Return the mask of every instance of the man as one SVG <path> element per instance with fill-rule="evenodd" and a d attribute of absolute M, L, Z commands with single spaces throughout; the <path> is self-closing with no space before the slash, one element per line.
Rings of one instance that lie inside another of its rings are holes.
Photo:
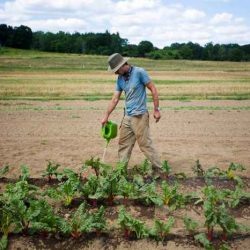
<path fill-rule="evenodd" d="M 127 62 L 129 58 L 122 57 L 118 52 L 110 56 L 108 60 L 109 67 L 108 69 L 118 75 L 116 86 L 116 90 L 109 105 L 104 117 L 101 122 L 103 127 L 107 121 L 110 115 L 115 108 L 119 101 L 119 100 L 123 90 L 125 93 L 125 115 L 122 122 L 120 131 L 118 155 L 121 162 L 128 163 L 136 140 L 141 150 L 151 163 L 154 171 L 154 175 L 158 177 L 161 172 L 161 162 L 152 142 L 149 129 L 149 115 L 146 102 L 147 100 L 146 91 L 146 87 L 151 91 L 153 99 L 154 107 L 153 115 L 156 122 L 160 120 L 161 116 L 159 108 L 159 102 L 157 90 L 155 86 L 144 69 L 130 65 Z"/>

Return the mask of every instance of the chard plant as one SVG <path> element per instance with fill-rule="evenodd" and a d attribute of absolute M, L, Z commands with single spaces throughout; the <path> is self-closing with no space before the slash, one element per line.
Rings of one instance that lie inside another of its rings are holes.
<path fill-rule="evenodd" d="M 207 237 L 210 242 L 213 238 L 213 230 L 216 225 L 220 226 L 223 231 L 222 238 L 224 240 L 226 240 L 228 236 L 240 230 L 244 230 L 248 231 L 249 228 L 241 225 L 236 222 L 235 218 L 230 215 L 227 208 L 228 201 L 228 197 L 231 191 L 229 190 L 219 190 L 212 186 L 208 186 L 203 189 L 204 199 L 204 204 L 203 206 L 205 218 L 205 224 L 207 228 L 208 232 Z"/>
<path fill-rule="evenodd" d="M 86 203 L 82 203 L 69 219 L 64 221 L 61 225 L 60 231 L 65 234 L 69 234 L 74 238 L 78 238 L 83 234 L 92 232 L 96 232 L 98 236 L 98 234 L 106 229 L 106 220 L 104 215 L 105 211 L 104 207 L 102 205 L 97 212 L 92 214 L 88 211 Z"/>
<path fill-rule="evenodd" d="M 170 185 L 168 185 L 166 181 L 162 181 L 161 187 L 162 189 L 162 195 L 161 197 L 163 204 L 168 206 L 170 210 L 176 210 L 176 209 L 184 206 L 185 204 L 185 199 L 183 195 L 178 193 L 177 191 L 179 186 L 176 182 L 172 188 Z"/>
<path fill-rule="evenodd" d="M 86 160 L 82 168 L 83 171 L 87 170 L 89 167 L 94 170 L 96 176 L 99 177 L 100 175 L 105 176 L 112 170 L 112 167 L 109 165 L 105 164 L 100 161 L 100 158 L 96 158 L 92 157 L 88 160 Z"/>
<path fill-rule="evenodd" d="M 30 179 L 30 174 L 29 167 L 26 165 L 22 165 L 21 168 L 21 175 L 19 176 L 19 180 L 22 181 L 28 181 L 29 177 Z"/>
<path fill-rule="evenodd" d="M 198 226 L 199 225 L 198 222 L 189 217 L 185 216 L 183 219 L 184 224 L 185 228 L 191 235 L 194 234 L 194 233 Z"/>
<path fill-rule="evenodd" d="M 66 182 L 62 183 L 56 188 L 50 188 L 44 192 L 44 194 L 49 196 L 50 198 L 58 200 L 61 200 L 66 207 L 70 206 L 74 198 L 77 196 L 78 190 L 76 187 L 78 184 L 71 182 L 73 181 L 67 180 Z"/>
<path fill-rule="evenodd" d="M 152 167 L 150 163 L 147 159 L 145 159 L 142 164 L 141 163 L 138 167 L 137 165 L 136 168 L 137 173 L 143 176 L 147 176 L 151 174 L 152 174 Z"/>
<path fill-rule="evenodd" d="M 57 172 L 57 170 L 60 166 L 60 164 L 52 163 L 54 162 L 49 161 L 47 165 L 47 167 L 45 171 L 44 171 L 42 175 L 43 177 L 47 177 L 49 182 L 51 182 L 51 181 L 54 175 L 57 179 L 58 174 L 59 176 L 59 172 Z"/>
<path fill-rule="evenodd" d="M 155 182 L 151 182 L 153 183 L 143 185 L 139 190 L 139 196 L 141 201 L 147 205 L 149 205 L 153 204 L 158 206 L 162 206 L 163 204 L 163 202 L 160 196 L 156 190 L 156 187 Z"/>
<path fill-rule="evenodd" d="M 197 241 L 207 250 L 215 250 L 214 246 L 212 244 L 205 234 L 206 233 L 202 233 L 195 235 L 195 237 L 194 237 L 196 241 Z"/>
<path fill-rule="evenodd" d="M 122 176 L 118 184 L 118 195 L 124 196 L 123 197 L 123 204 L 125 205 L 128 198 L 132 198 L 136 197 L 137 191 L 135 186 L 134 183 L 129 182 L 124 176 Z"/>
<path fill-rule="evenodd" d="M 195 173 L 197 177 L 204 177 L 205 173 L 205 171 L 200 163 L 200 162 L 198 159 L 195 163 L 195 164 L 192 168 L 193 172 Z"/>
<path fill-rule="evenodd" d="M 90 232 L 92 229 L 92 218 L 89 212 L 88 212 L 86 203 L 82 203 L 69 219 L 61 223 L 61 227 L 60 228 L 61 232 L 65 234 L 69 234 L 74 238 L 78 238 L 84 233 Z"/>
<path fill-rule="evenodd" d="M 164 241 L 164 240 L 169 233 L 173 226 L 175 222 L 174 216 L 173 218 L 172 216 L 168 218 L 167 222 L 161 221 L 156 219 L 154 222 L 154 226 L 150 231 L 150 235 L 158 241 Z"/>
<path fill-rule="evenodd" d="M 172 170 L 171 166 L 169 165 L 168 161 L 164 160 L 162 163 L 162 169 L 164 173 L 166 178 L 168 178 Z"/>
<path fill-rule="evenodd" d="M 0 177 L 2 177 L 8 173 L 10 168 L 9 165 L 6 165 L 1 168 L 0 169 Z"/>
<path fill-rule="evenodd" d="M 126 238 L 128 238 L 132 236 L 132 234 L 135 234 L 138 240 L 139 239 L 144 238 L 149 236 L 149 230 L 145 227 L 144 222 L 141 221 L 134 218 L 129 214 L 128 214 L 123 206 L 122 206 L 119 211 L 118 218 L 118 222 L 120 226 L 123 231 L 125 239 Z"/>
<path fill-rule="evenodd" d="M 103 177 L 104 176 L 99 177 L 99 184 L 95 194 L 94 197 L 96 197 L 96 199 L 103 199 L 103 198 L 107 199 L 109 205 L 113 205 L 115 196 L 118 194 L 119 184 L 120 179 L 121 177 L 118 171 L 111 171 L 107 176 Z"/>

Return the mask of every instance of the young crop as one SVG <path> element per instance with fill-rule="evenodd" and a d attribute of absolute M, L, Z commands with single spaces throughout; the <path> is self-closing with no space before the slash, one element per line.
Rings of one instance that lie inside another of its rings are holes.
<path fill-rule="evenodd" d="M 177 193 L 178 185 L 177 183 L 172 187 L 169 186 L 166 181 L 163 181 L 161 185 L 162 191 L 162 196 L 161 198 L 163 202 L 163 204 L 168 206 L 170 210 L 175 210 L 185 205 L 185 199 L 183 195 Z"/>
<path fill-rule="evenodd" d="M 169 217 L 167 222 L 166 223 L 162 221 L 158 220 L 155 220 L 153 229 L 151 230 L 150 231 L 150 235 L 156 239 L 157 241 L 162 240 L 160 241 L 164 241 L 164 240 L 169 233 L 175 222 L 175 220 L 173 216 Z"/>
<path fill-rule="evenodd" d="M 145 226 L 143 222 L 134 218 L 129 214 L 128 214 L 123 206 L 119 209 L 118 222 L 122 229 L 126 238 L 129 238 L 134 232 L 138 239 L 148 237 L 149 233 L 149 231 Z"/>
<path fill-rule="evenodd" d="M 139 194 L 140 200 L 142 200 L 146 205 L 150 205 L 153 204 L 158 206 L 162 206 L 163 204 L 163 202 L 159 194 L 157 193 L 156 188 L 155 182 L 151 182 L 153 183 L 143 185 L 139 190 Z"/>
<path fill-rule="evenodd" d="M 100 158 L 96 158 L 92 157 L 88 160 L 86 160 L 84 165 L 83 166 L 83 171 L 87 170 L 89 166 L 90 167 L 94 170 L 96 176 L 99 177 L 100 175 L 104 176 L 108 175 L 106 174 L 112 170 L 112 167 L 109 165 L 102 163 L 101 164 Z"/>
<path fill-rule="evenodd" d="M 168 162 L 169 161 L 164 160 L 162 164 L 162 168 L 164 173 L 166 177 L 167 179 L 170 173 L 171 173 L 172 169 Z"/>
<path fill-rule="evenodd" d="M 136 189 L 134 183 L 129 182 L 124 176 L 122 176 L 118 184 L 118 195 L 122 195 L 124 199 L 124 204 L 125 204 L 127 199 L 129 198 L 133 198 L 135 197 L 137 192 L 136 193 Z"/>
<path fill-rule="evenodd" d="M 193 172 L 199 177 L 204 177 L 205 173 L 205 170 L 203 169 L 201 164 L 200 163 L 198 159 L 195 163 L 195 164 L 192 168 Z"/>
<path fill-rule="evenodd" d="M 198 222 L 186 216 L 183 218 L 184 225 L 186 229 L 190 234 L 194 234 L 194 232 L 197 228 L 198 226 Z"/>
<path fill-rule="evenodd" d="M 55 189 L 56 188 L 51 188 L 44 192 L 51 198 L 61 200 L 66 207 L 70 206 L 74 198 L 76 197 L 78 189 L 76 188 L 77 184 L 69 180 L 65 181 L 67 182 L 62 183 Z"/>
<path fill-rule="evenodd" d="M 96 232 L 98 234 L 102 231 L 106 229 L 106 220 L 104 216 L 105 210 L 103 206 L 101 206 L 99 210 L 95 213 L 91 214 L 87 209 L 87 204 L 83 202 L 68 220 L 61 223 L 61 231 L 65 234 L 69 234 L 74 238 L 78 238 L 84 233 Z"/>
<path fill-rule="evenodd" d="M 152 169 L 151 165 L 147 159 L 145 159 L 142 164 L 141 163 L 138 167 L 137 165 L 136 168 L 137 173 L 138 173 L 143 176 L 147 176 L 151 174 L 152 173 Z"/>
<path fill-rule="evenodd" d="M 194 239 L 195 237 L 195 241 L 196 240 L 207 250 L 215 250 L 215 249 L 209 240 L 204 233 L 200 233 L 200 234 L 195 235 Z"/>
<path fill-rule="evenodd" d="M 22 165 L 21 168 L 21 175 L 19 176 L 19 180 L 22 181 L 27 181 L 29 179 L 30 175 L 29 169 L 28 166 L 24 165 Z"/>
<path fill-rule="evenodd" d="M 5 175 L 9 172 L 9 165 L 5 165 L 4 167 L 0 168 L 0 177 L 4 176 Z"/>
<path fill-rule="evenodd" d="M 60 164 L 54 164 L 53 162 L 49 161 L 46 169 L 42 175 L 43 177 L 47 177 L 49 182 L 51 182 L 51 181 L 54 175 L 57 179 L 57 177 L 59 174 L 59 172 L 57 172 L 58 167 L 60 167 Z"/>

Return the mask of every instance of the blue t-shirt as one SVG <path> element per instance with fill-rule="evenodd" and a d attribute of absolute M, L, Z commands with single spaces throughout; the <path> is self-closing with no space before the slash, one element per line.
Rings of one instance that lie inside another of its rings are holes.
<path fill-rule="evenodd" d="M 130 68 L 129 76 L 125 77 L 120 75 L 118 76 L 116 86 L 116 90 L 120 92 L 124 91 L 125 93 L 125 97 L 126 115 L 130 116 L 134 116 L 143 114 L 148 111 L 147 107 L 147 103 L 146 86 L 151 81 L 146 71 L 142 68 L 134 66 Z"/>

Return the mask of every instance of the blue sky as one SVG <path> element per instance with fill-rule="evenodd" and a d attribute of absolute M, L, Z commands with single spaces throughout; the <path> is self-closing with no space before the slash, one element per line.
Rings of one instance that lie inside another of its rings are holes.
<path fill-rule="evenodd" d="M 107 30 L 111 32 L 119 32 L 121 37 L 128 39 L 129 43 L 136 44 L 143 40 L 151 41 L 157 47 L 162 48 L 174 42 L 185 42 L 192 41 L 203 45 L 209 42 L 218 43 L 227 43 L 250 44 L 250 20 L 247 15 L 250 9 L 250 0 L 140 0 L 32 0 L 0 0 L 0 23 L 5 23 L 12 26 L 27 25 L 34 31 L 40 30 L 45 31 L 57 32 L 61 30 L 72 33 L 77 31 L 81 33 L 90 32 L 104 32 Z"/>

